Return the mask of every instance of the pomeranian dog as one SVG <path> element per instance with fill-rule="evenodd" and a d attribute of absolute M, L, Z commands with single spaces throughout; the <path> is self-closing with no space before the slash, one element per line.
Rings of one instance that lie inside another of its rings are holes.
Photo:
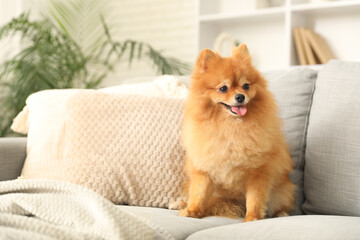
<path fill-rule="evenodd" d="M 245 217 L 244 222 L 262 219 L 266 217 L 286 216 L 293 207 L 295 186 L 289 179 L 289 174 L 293 168 L 293 163 L 284 137 L 281 130 L 281 122 L 273 95 L 267 88 L 267 82 L 252 65 L 250 56 L 246 45 L 242 44 L 233 50 L 231 57 L 222 57 L 218 54 L 208 49 L 204 49 L 199 55 L 194 70 L 188 98 L 186 102 L 182 130 L 182 137 L 186 152 L 185 171 L 187 178 L 185 189 L 186 202 L 180 210 L 178 215 L 198 218 L 211 215 L 231 217 Z"/>

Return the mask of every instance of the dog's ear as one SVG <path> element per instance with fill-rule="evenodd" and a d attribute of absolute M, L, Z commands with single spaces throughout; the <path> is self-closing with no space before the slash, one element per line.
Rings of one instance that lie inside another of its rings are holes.
<path fill-rule="evenodd" d="M 201 51 L 197 59 L 196 65 L 196 69 L 201 72 L 206 72 L 208 69 L 210 64 L 219 57 L 219 55 L 213 51 L 209 49 L 205 49 Z"/>
<path fill-rule="evenodd" d="M 246 44 L 242 44 L 237 47 L 233 49 L 232 53 L 232 57 L 236 59 L 243 60 L 241 61 L 246 61 L 250 62 L 251 60 L 251 58 Z"/>

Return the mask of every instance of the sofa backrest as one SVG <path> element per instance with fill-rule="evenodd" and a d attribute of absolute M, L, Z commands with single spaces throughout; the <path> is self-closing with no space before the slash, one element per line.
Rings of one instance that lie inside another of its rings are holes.
<path fill-rule="evenodd" d="M 0 181 L 10 180 L 15 179 L 20 175 L 22 167 L 26 157 L 26 138 L 0 138 Z"/>
<path fill-rule="evenodd" d="M 308 214 L 330 214 L 360 216 L 360 62 L 348 62 L 333 60 L 326 64 L 320 72 L 317 80 L 309 120 L 307 139 L 304 182 L 304 189 L 306 201 L 302 209 Z"/>
<path fill-rule="evenodd" d="M 279 109 L 280 116 L 283 121 L 283 131 L 288 142 L 289 149 L 294 163 L 294 172 L 289 176 L 296 186 L 295 207 L 292 213 L 294 215 L 302 214 L 301 207 L 304 201 L 303 188 L 303 176 L 305 157 L 306 133 L 308 121 L 317 74 L 317 71 L 306 67 L 302 67 L 296 69 L 284 71 L 270 72 L 266 72 L 262 75 L 269 81 L 269 88 L 273 93 L 276 99 Z"/>

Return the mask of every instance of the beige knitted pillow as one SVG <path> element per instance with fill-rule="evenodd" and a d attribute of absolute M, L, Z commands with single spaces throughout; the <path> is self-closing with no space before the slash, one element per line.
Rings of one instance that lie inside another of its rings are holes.
<path fill-rule="evenodd" d="M 108 94 L 95 91 L 82 91 L 70 98 L 67 103 L 64 165 L 64 179 L 90 188 L 101 194 L 115 203 L 141 206 L 166 207 L 173 201 L 181 200 L 179 194 L 183 180 L 183 165 L 184 151 L 180 142 L 180 128 L 184 98 L 155 97 L 136 95 L 122 95 Z"/>
<path fill-rule="evenodd" d="M 63 164 L 64 160 L 65 116 L 66 106 L 68 99 L 78 92 L 85 90 L 75 89 L 57 89 L 55 90 L 45 90 L 30 95 L 26 101 L 26 105 L 14 120 L 11 129 L 16 132 L 27 134 L 27 156 L 20 177 L 26 179 L 31 178 L 64 179 L 64 169 Z M 168 96 L 185 97 L 187 94 L 187 87 L 179 81 L 177 77 L 173 76 L 161 76 L 156 78 L 151 82 L 122 85 L 106 88 L 98 91 L 119 95 L 130 94 L 139 94 L 149 96 Z"/>

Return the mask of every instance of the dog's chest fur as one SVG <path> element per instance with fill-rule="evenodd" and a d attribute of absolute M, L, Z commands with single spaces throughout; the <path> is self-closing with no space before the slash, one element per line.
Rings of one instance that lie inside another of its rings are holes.
<path fill-rule="evenodd" d="M 230 125 L 221 124 L 220 127 L 215 125 L 203 126 L 203 132 L 201 133 L 204 141 L 198 146 L 202 150 L 196 153 L 197 156 L 192 157 L 194 164 L 198 169 L 208 173 L 211 177 L 215 184 L 220 185 L 224 188 L 233 188 L 237 185 L 240 187 L 251 169 L 255 169 L 263 165 L 264 161 L 263 155 L 265 154 L 266 150 L 271 148 L 269 141 L 267 141 L 265 132 L 255 124 L 252 126 L 242 126 L 242 123 Z M 213 133 L 216 131 L 208 131 L 212 127 L 217 127 L 217 135 L 209 135 L 209 133 Z M 226 126 L 222 128 L 221 126 Z"/>

